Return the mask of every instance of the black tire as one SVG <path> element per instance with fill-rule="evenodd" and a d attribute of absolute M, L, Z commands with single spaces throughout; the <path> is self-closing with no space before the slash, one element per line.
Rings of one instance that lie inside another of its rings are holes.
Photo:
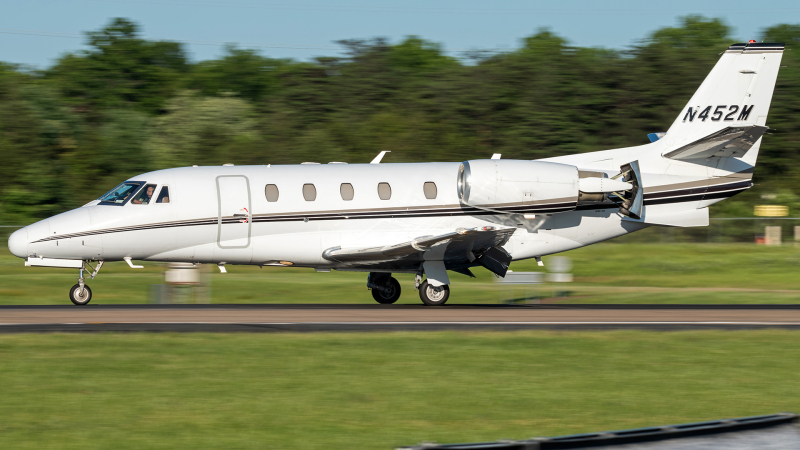
<path fill-rule="evenodd" d="M 430 306 L 441 306 L 445 304 L 449 297 L 449 285 L 444 285 L 437 287 L 430 285 L 426 279 L 420 286 L 419 291 L 420 298 L 425 305 Z"/>
<path fill-rule="evenodd" d="M 75 284 L 70 290 L 69 296 L 72 303 L 76 305 L 81 306 L 88 304 L 91 300 L 92 296 L 92 292 L 88 285 L 84 285 L 83 295 L 81 295 L 80 286 L 79 284 Z"/>
<path fill-rule="evenodd" d="M 383 291 L 374 288 L 371 290 L 373 298 L 380 304 L 393 304 L 398 300 L 401 294 L 401 288 L 399 282 L 393 277 L 390 276 L 385 286 L 387 289 Z"/>

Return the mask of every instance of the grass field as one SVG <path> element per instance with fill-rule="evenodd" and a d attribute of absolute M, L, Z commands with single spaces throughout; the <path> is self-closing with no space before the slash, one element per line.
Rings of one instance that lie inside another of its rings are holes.
<path fill-rule="evenodd" d="M 385 449 L 426 441 L 457 442 L 548 436 L 800 410 L 800 334 L 792 330 L 653 333 L 634 331 L 600 332 L 225 334 L 0 334 L 0 418 L 0 448 L 170 448 Z M 550 296 L 554 290 L 570 290 L 572 295 L 556 301 L 586 303 L 800 303 L 800 253 L 796 248 L 732 244 L 650 244 L 630 242 L 599 244 L 565 254 L 573 260 L 574 283 L 525 289 L 498 285 L 487 271 L 477 268 L 474 280 L 453 273 L 451 303 L 497 303 L 527 295 Z M 372 303 L 363 273 L 319 273 L 303 269 L 228 266 L 229 274 L 219 274 L 214 266 L 205 268 L 214 303 Z M 75 270 L 27 268 L 5 250 L 0 255 L 0 304 L 69 304 L 65 292 L 75 281 Z M 132 270 L 123 263 L 110 263 L 93 282 L 94 304 L 150 302 L 150 286 L 163 283 L 163 264 L 143 263 L 146 269 Z M 405 293 L 399 303 L 419 303 L 410 275 L 399 275 Z M 512 264 L 514 271 L 540 271 L 533 261 Z"/>
<path fill-rule="evenodd" d="M 187 448 L 386 449 L 423 441 L 464 442 L 577 433 L 800 410 L 800 336 L 797 332 L 775 330 L 739 332 L 542 332 L 484 333 L 236 334 L 44 334 L 0 335 L 0 383 L 4 392 L 0 404 L 0 448 Z"/>
<path fill-rule="evenodd" d="M 775 247 L 747 244 L 709 244 L 619 243 L 613 242 L 595 245 L 565 253 L 573 261 L 575 282 L 563 285 L 522 288 L 496 285 L 494 276 L 482 268 L 474 269 L 476 280 L 453 273 L 450 303 L 496 303 L 526 296 L 552 297 L 554 290 L 568 290 L 572 295 L 557 301 L 590 303 L 800 303 L 800 250 L 792 246 Z M 373 303 L 366 286 L 366 274 L 343 272 L 317 273 L 310 269 L 286 268 L 260 268 L 249 266 L 228 266 L 229 274 L 219 274 L 215 266 L 205 267 L 214 303 Z M 24 267 L 22 261 L 2 249 L 0 253 L 0 304 L 68 304 L 67 291 L 76 281 L 77 270 Z M 151 301 L 151 285 L 163 283 L 164 265 L 144 262 L 145 269 L 132 270 L 124 263 L 108 263 L 96 280 L 89 283 L 94 293 L 93 304 L 142 303 Z M 413 286 L 413 276 L 400 274 L 398 278 L 404 291 L 399 303 L 420 303 Z M 513 271 L 542 271 L 533 261 L 513 262 Z"/>

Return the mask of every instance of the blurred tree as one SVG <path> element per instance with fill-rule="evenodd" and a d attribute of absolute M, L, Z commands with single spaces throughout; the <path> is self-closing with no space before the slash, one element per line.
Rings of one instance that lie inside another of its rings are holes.
<path fill-rule="evenodd" d="M 647 133 L 666 130 L 730 43 L 730 29 L 720 20 L 688 15 L 675 27 L 658 30 L 624 51 L 577 47 L 545 28 L 522 40 L 520 48 L 505 53 L 473 51 L 467 64 L 446 55 L 440 45 L 412 35 L 394 45 L 384 38 L 337 41 L 344 49 L 342 57 L 325 57 L 309 62 L 267 58 L 252 50 L 227 47 L 220 59 L 191 63 L 178 43 L 149 41 L 141 37 L 136 23 L 118 18 L 101 30 L 87 33 L 90 50 L 66 55 L 44 72 L 31 72 L 0 62 L 0 222 L 28 221 L 78 206 L 123 180 L 149 170 L 192 164 L 252 164 L 344 161 L 367 162 L 380 150 L 392 150 L 386 161 L 459 161 L 502 153 L 504 158 L 536 158 L 644 144 Z M 796 51 L 786 51 L 767 123 L 777 131 L 764 139 L 756 175 L 760 188 L 779 193 L 794 205 L 800 171 L 800 65 Z M 715 214 L 749 214 L 760 196 L 754 189 L 715 209 Z M 782 24 L 764 30 L 763 39 L 790 44 L 800 42 L 800 25 Z"/>
<path fill-rule="evenodd" d="M 666 131 L 693 93 L 716 63 L 720 53 L 733 42 L 729 35 L 730 29 L 718 19 L 707 19 L 697 16 L 683 17 L 680 27 L 660 29 L 633 48 L 628 54 L 623 88 L 630 106 L 624 107 L 628 126 L 622 131 L 628 134 L 628 139 L 635 138 L 631 133 Z"/>
<path fill-rule="evenodd" d="M 145 143 L 146 157 L 151 168 L 158 169 L 196 164 L 201 165 L 218 165 L 220 161 L 239 164 L 257 163 L 263 152 L 262 139 L 257 127 L 252 106 L 243 100 L 229 96 L 223 97 L 201 97 L 190 91 L 182 91 L 165 105 L 166 113 L 154 119 L 149 133 L 150 137 Z"/>
<path fill-rule="evenodd" d="M 205 95 L 218 95 L 226 93 L 233 93 L 237 96 L 254 102 L 258 102 L 263 100 L 277 89 L 278 81 L 278 73 L 282 67 L 292 64 L 291 60 L 281 59 L 272 59 L 261 56 L 253 50 L 243 49 L 238 49 L 232 46 L 226 46 L 224 58 L 217 60 L 204 61 L 194 65 L 186 83 L 189 89 L 196 90 Z"/>
<path fill-rule="evenodd" d="M 691 15 L 681 18 L 681 27 L 669 27 L 658 30 L 652 34 L 648 41 L 652 44 L 675 50 L 682 50 L 701 51 L 721 45 L 729 44 L 729 38 L 730 28 L 719 19 L 709 19 L 696 15 Z"/>
<path fill-rule="evenodd" d="M 769 113 L 768 125 L 774 129 L 773 134 L 764 138 L 764 144 L 759 156 L 760 170 L 756 171 L 755 177 L 760 182 L 764 182 L 769 186 L 780 185 L 796 185 L 796 181 L 800 175 L 800 119 L 800 69 L 800 57 L 797 52 L 800 48 L 800 25 L 779 25 L 765 30 L 761 39 L 767 42 L 784 42 L 789 50 L 784 53 Z"/>
<path fill-rule="evenodd" d="M 4 220 L 23 223 L 36 218 L 52 215 L 62 211 L 73 204 L 67 200 L 77 189 L 76 185 L 65 182 L 64 172 L 74 154 L 80 134 L 80 123 L 61 103 L 56 92 L 51 88 L 32 82 L 22 84 L 26 76 L 0 75 L 0 152 L 3 156 L 3 162 L 0 166 L 0 214 Z"/>
<path fill-rule="evenodd" d="M 442 68 L 456 66 L 460 64 L 456 59 L 444 55 L 440 45 L 432 42 L 426 41 L 416 36 L 409 36 L 404 41 L 397 45 L 391 47 L 388 56 L 391 67 L 406 71 L 410 76 L 419 75 L 423 75 Z"/>
<path fill-rule="evenodd" d="M 180 43 L 163 41 L 151 42 L 139 37 L 137 25 L 125 19 L 117 18 L 107 27 L 100 31 L 87 33 L 88 43 L 93 49 L 75 54 L 69 54 L 61 58 L 54 67 L 46 71 L 46 77 L 52 80 L 66 98 L 75 106 L 98 113 L 99 109 L 129 107 L 149 112 L 157 112 L 169 97 L 175 93 L 189 67 Z"/>
<path fill-rule="evenodd" d="M 147 140 L 149 132 L 149 127 L 153 119 L 145 114 L 137 111 L 127 110 L 109 110 L 104 113 L 102 124 L 97 128 L 96 135 L 98 152 L 91 159 L 95 177 L 104 180 L 111 178 L 106 184 L 110 189 L 123 178 L 128 178 L 148 170 L 155 166 L 144 149 L 144 144 Z"/>

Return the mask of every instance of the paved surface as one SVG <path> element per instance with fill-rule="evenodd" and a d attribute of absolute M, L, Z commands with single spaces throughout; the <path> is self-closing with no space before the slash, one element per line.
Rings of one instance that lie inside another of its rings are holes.
<path fill-rule="evenodd" d="M 91 331 L 371 331 L 462 329 L 615 329 L 626 328 L 664 330 L 697 329 L 800 328 L 800 305 L 489 305 L 455 305 L 435 308 L 413 305 L 354 305 L 287 304 L 283 305 L 90 305 L 82 307 L 72 306 L 0 306 L 0 332 Z"/>

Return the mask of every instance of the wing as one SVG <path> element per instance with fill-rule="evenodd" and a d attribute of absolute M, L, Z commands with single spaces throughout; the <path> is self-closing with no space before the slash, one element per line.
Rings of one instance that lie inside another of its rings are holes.
<path fill-rule="evenodd" d="M 723 157 L 742 157 L 770 127 L 756 125 L 745 127 L 728 127 L 663 155 L 668 158 L 681 160 L 704 159 L 714 156 Z"/>
<path fill-rule="evenodd" d="M 499 228 L 487 226 L 475 228 L 460 228 L 453 232 L 437 236 L 423 236 L 410 241 L 393 245 L 363 248 L 344 248 L 334 247 L 323 252 L 323 258 L 329 261 L 341 263 L 345 266 L 354 267 L 360 266 L 367 267 L 381 266 L 389 269 L 394 268 L 402 270 L 417 270 L 421 262 L 428 260 L 444 261 L 448 269 L 452 269 L 477 265 L 476 261 L 490 250 L 504 245 L 517 228 Z"/>

